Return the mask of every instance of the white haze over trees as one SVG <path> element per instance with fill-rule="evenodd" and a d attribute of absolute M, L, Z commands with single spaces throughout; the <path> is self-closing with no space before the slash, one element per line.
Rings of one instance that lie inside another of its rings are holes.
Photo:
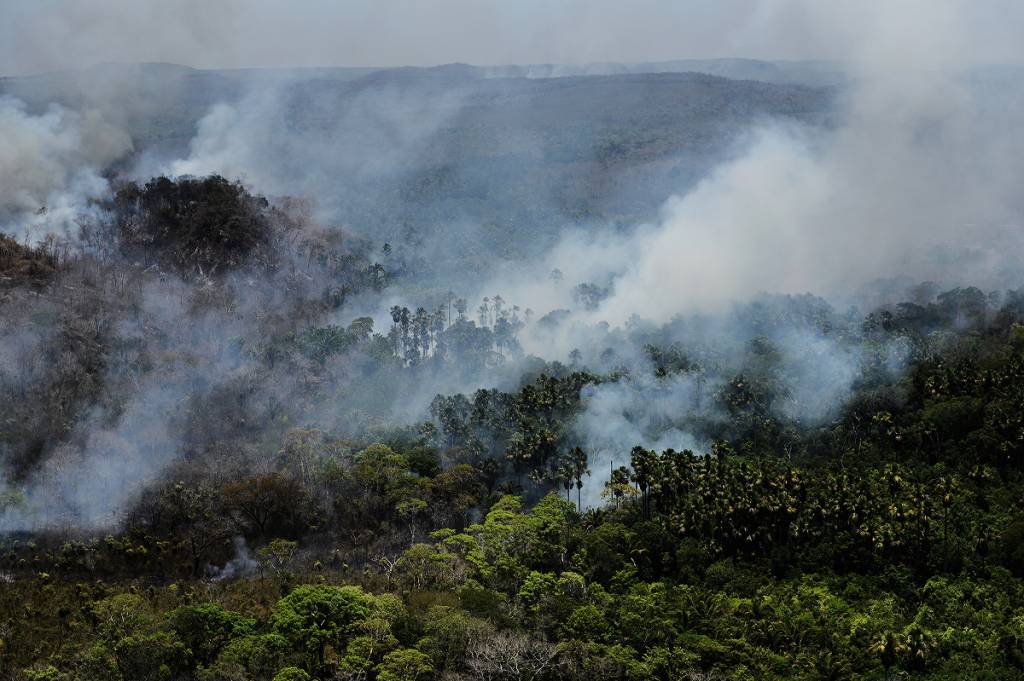
<path fill-rule="evenodd" d="M 1020 272 L 1020 179 L 1024 174 L 1024 146 L 1014 107 L 1021 103 L 1020 71 L 991 64 L 1019 60 L 1020 6 L 1007 1 L 981 5 L 958 0 L 878 2 L 812 2 L 576 3 L 561 11 L 531 1 L 514 10 L 491 3 L 444 2 L 427 10 L 404 3 L 393 18 L 382 3 L 313 3 L 299 11 L 291 3 L 189 2 L 147 3 L 105 0 L 97 2 L 10 3 L 0 13 L 0 67 L 17 74 L 73 67 L 85 61 L 174 61 L 209 67 L 426 64 L 462 60 L 488 64 L 652 60 L 686 56 L 741 56 L 838 60 L 851 83 L 837 94 L 836 125 L 810 128 L 788 121 L 764 120 L 745 132 L 730 157 L 688 192 L 670 198 L 650 224 L 598 228 L 570 223 L 553 225 L 555 247 L 530 262 L 496 257 L 490 280 L 463 282 L 457 271 L 439 278 L 445 287 L 472 286 L 469 309 L 496 292 L 540 317 L 560 309 L 571 310 L 558 326 L 526 325 L 519 339 L 526 354 L 568 362 L 575 349 L 597 366 L 599 348 L 620 341 L 616 363 L 640 368 L 648 361 L 625 335 L 630 328 L 678 324 L 667 335 L 688 339 L 687 320 L 703 315 L 717 319 L 763 294 L 818 294 L 844 305 L 859 302 L 865 286 L 894 275 L 949 284 L 1005 285 Z M 54 229 L 74 238 L 76 220 L 96 216 L 98 201 L 109 197 L 111 165 L 129 160 L 132 174 L 221 175 L 244 180 L 256 193 L 314 197 L 322 220 L 330 220 L 340 178 L 369 183 L 430 159 L 433 138 L 465 107 L 462 91 L 447 87 L 441 90 L 372 89 L 347 100 L 339 116 L 326 108 L 317 137 L 288 129 L 292 111 L 274 87 L 214 105 L 202 119 L 186 152 L 179 157 L 132 157 L 133 141 L 116 114 L 116 94 L 105 92 L 105 109 L 54 107 L 34 113 L 16 99 L 0 99 L 0 226 L 15 236 L 39 243 Z M 56 452 L 27 493 L 32 506 L 61 514 L 55 499 L 73 509 L 84 525 L 101 526 L 129 501 L 138 486 L 161 475 L 179 444 L 168 415 L 195 376 L 188 368 L 165 382 L 148 382 L 113 420 L 95 412 L 77 425 L 84 447 Z M 584 388 L 585 409 L 574 427 L 590 456 L 594 480 L 584 488 L 589 503 L 596 503 L 607 464 L 634 445 L 699 449 L 701 445 L 677 415 L 704 416 L 713 408 L 699 396 L 713 388 L 688 375 L 667 380 L 625 379 Z M 811 328 L 773 337 L 790 382 L 792 416 L 811 421 L 827 418 L 846 396 L 865 359 L 847 345 Z M 433 380 L 406 389 L 390 414 L 421 420 L 434 393 L 472 390 L 499 379 L 487 375 Z M 382 307 L 380 297 L 357 301 L 382 331 L 390 306 L 414 294 L 401 289 Z M 7 328 L 0 358 L 28 356 L 35 341 Z M 727 321 L 712 322 L 707 342 L 746 341 Z M 606 292 L 594 305 L 577 306 L 573 290 L 588 282 Z M 211 362 L 202 370 L 226 380 L 237 370 Z M 10 519 L 15 528 L 50 522 L 45 516 Z M 896 346 L 883 360 L 897 371 L 905 356 Z M 451 225 L 452 231 L 473 238 L 474 226 Z M 510 26 L 516 40 L 496 38 Z M 100 483 L 79 486 L 86 474 Z"/>

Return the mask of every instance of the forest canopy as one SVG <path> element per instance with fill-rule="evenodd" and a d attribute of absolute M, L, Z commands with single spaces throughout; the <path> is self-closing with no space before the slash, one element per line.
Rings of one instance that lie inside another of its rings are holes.
<path fill-rule="evenodd" d="M 928 678 L 1017 678 L 1024 670 L 1024 632 L 1020 628 L 1024 567 L 1024 307 L 1020 293 L 917 287 L 917 298 L 854 316 L 813 297 L 766 297 L 734 310 L 719 341 L 687 343 L 672 325 L 599 336 L 567 364 L 526 357 L 516 337 L 540 321 L 495 294 L 470 317 L 467 301 L 447 293 L 436 308 L 394 306 L 389 330 L 362 316 L 345 325 L 319 322 L 351 296 L 387 285 L 387 274 L 356 238 L 351 251 L 240 185 L 215 177 L 128 185 L 117 194 L 113 226 L 119 249 L 61 257 L 12 242 L 6 253 L 22 277 L 2 303 L 40 338 L 25 357 L 19 373 L 5 372 L 3 444 L 9 483 L 0 498 L 4 521 L 30 529 L 5 533 L 0 558 L 4 665 L 25 679 L 854 678 L 916 673 Z M 522 376 L 508 387 L 436 395 L 412 425 L 365 418 L 374 405 L 445 376 L 498 375 L 512 367 Z M 849 393 L 823 410 L 806 400 L 825 395 L 784 344 L 812 332 L 854 358 Z M 687 408 L 648 414 L 629 445 L 592 438 L 581 428 L 605 400 L 638 391 Z M 63 493 L 67 480 L 110 462 L 142 471 L 113 507 Z M 170 432 L 152 432 L 133 402 L 166 410 Z M 665 432 L 687 432 L 695 448 L 654 448 L 647 442 Z M 152 307 L 152 297 L 179 295 L 186 325 Z M 255 298 L 244 288 L 252 275 L 264 278 Z M 169 447 L 181 452 L 152 467 Z"/>

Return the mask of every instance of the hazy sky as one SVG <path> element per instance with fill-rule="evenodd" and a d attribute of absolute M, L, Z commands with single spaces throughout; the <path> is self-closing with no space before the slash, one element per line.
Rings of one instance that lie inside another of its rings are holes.
<path fill-rule="evenodd" d="M 845 58 L 856 39 L 884 6 L 891 17 L 893 7 L 907 6 L 899 29 L 913 39 L 918 20 L 927 25 L 931 16 L 955 15 L 971 34 L 985 37 L 972 45 L 972 56 L 981 61 L 1020 61 L 1023 50 L 1019 37 L 1024 27 L 1024 4 L 1018 0 L 930 0 L 577 0 L 159 0 L 0 0 L 0 73 L 11 75 L 85 66 L 102 62 L 165 61 L 203 67 L 348 65 L 361 66 L 426 65 L 459 61 L 480 64 L 611 61 L 649 61 L 688 57 Z"/>

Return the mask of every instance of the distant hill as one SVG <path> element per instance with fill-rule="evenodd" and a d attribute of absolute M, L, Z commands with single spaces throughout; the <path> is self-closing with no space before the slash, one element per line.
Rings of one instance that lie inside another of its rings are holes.
<path fill-rule="evenodd" d="M 245 174 L 269 180 L 259 192 L 312 196 L 332 219 L 377 240 L 407 244 L 408 266 L 426 270 L 451 258 L 470 271 L 485 269 L 494 259 L 542 252 L 566 224 L 629 223 L 654 218 L 665 198 L 688 189 L 717 163 L 736 151 L 737 140 L 755 123 L 782 119 L 815 126 L 829 125 L 836 87 L 785 82 L 833 80 L 828 65 L 771 63 L 748 60 L 715 60 L 626 65 L 477 67 L 460 63 L 429 68 L 200 70 L 169 64 L 105 65 L 86 70 L 0 80 L 0 93 L 22 98 L 36 112 L 55 101 L 75 108 L 98 108 L 132 134 L 138 157 L 173 159 L 187 156 L 199 122 L 216 103 L 234 104 L 245 117 L 270 117 L 248 143 L 256 167 Z M 436 255 L 427 247 L 444 243 Z M 743 77 L 734 80 L 707 71 Z"/>
<path fill-rule="evenodd" d="M 834 86 L 844 84 L 847 79 L 840 64 L 834 62 L 814 61 L 770 61 L 734 58 L 716 59 L 689 59 L 635 63 L 599 62 L 576 65 L 556 64 L 514 65 L 481 68 L 490 77 L 516 77 L 539 78 L 656 73 L 675 73 L 692 72 L 743 80 L 756 80 L 773 83 Z"/>

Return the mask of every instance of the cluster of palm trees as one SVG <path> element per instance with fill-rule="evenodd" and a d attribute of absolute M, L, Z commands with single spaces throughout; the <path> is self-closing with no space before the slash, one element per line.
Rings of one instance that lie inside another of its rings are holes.
<path fill-rule="evenodd" d="M 472 363 L 478 360 L 492 364 L 501 361 L 505 355 L 518 350 L 517 334 L 529 320 L 530 309 L 523 313 L 518 305 L 506 306 L 504 299 L 499 295 L 484 298 L 478 310 L 478 323 L 467 317 L 468 302 L 449 291 L 442 303 L 432 310 L 421 307 L 411 310 L 407 307 L 395 305 L 390 310 L 392 325 L 387 337 L 394 355 L 410 366 L 432 357 Z"/>
<path fill-rule="evenodd" d="M 726 456 L 698 456 L 689 450 L 656 452 L 636 446 L 631 453 L 630 468 L 613 471 L 606 488 L 616 504 L 633 497 L 643 519 L 657 519 L 681 536 L 697 538 L 711 555 L 759 557 L 780 550 L 812 552 L 825 546 L 833 569 L 850 569 L 883 558 L 925 569 L 930 564 L 948 564 L 954 550 L 976 549 L 990 538 L 984 533 L 965 532 L 971 520 L 965 499 L 984 497 L 985 469 L 967 478 L 929 468 L 893 464 L 880 468 L 843 469 L 832 466 L 802 469 L 766 459 L 755 461 Z M 964 537 L 971 539 L 965 548 Z"/>

